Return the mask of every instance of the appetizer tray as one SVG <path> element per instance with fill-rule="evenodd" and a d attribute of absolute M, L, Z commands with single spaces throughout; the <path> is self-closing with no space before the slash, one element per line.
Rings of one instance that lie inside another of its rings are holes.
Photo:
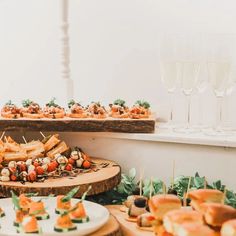
<path fill-rule="evenodd" d="M 69 176 L 57 178 L 53 178 L 47 179 L 43 182 L 32 182 L 34 183 L 26 182 L 24 183 L 11 181 L 7 182 L 1 182 L 0 189 L 0 197 L 11 197 L 11 190 L 18 194 L 23 193 L 29 193 L 36 192 L 42 196 L 47 196 L 50 194 L 54 194 L 59 195 L 69 191 L 76 186 L 81 186 L 75 197 L 81 197 L 90 185 L 92 188 L 88 195 L 93 195 L 107 191 L 113 188 L 119 184 L 121 177 L 121 169 L 119 165 L 112 161 L 96 158 L 92 158 L 92 161 L 97 163 L 98 165 L 103 166 L 103 162 L 107 165 L 97 170 L 93 170 L 86 173 L 82 173 L 74 177 Z"/>
<path fill-rule="evenodd" d="M 56 200 L 54 197 L 46 197 L 48 198 L 43 198 L 43 202 L 45 203 L 45 207 L 50 216 L 50 219 L 38 221 L 39 227 L 40 225 L 41 230 L 40 234 L 32 234 L 16 233 L 16 227 L 13 226 L 13 221 L 15 217 L 15 213 L 13 208 L 12 199 L 10 198 L 4 199 L 0 199 L 0 205 L 5 213 L 5 217 L 1 218 L 0 221 L 1 228 L 0 229 L 0 236 L 9 236 L 28 235 L 32 235 L 53 236 L 57 235 L 66 236 L 78 236 L 91 234 L 100 228 L 108 222 L 109 218 L 109 214 L 108 210 L 104 207 L 98 204 L 88 201 L 83 201 L 84 206 L 89 217 L 89 222 L 77 224 L 77 230 L 68 232 L 54 232 L 54 225 L 57 219 L 58 215 L 55 214 Z M 75 204 L 78 202 L 78 199 L 72 199 L 72 203 Z M 38 200 L 42 199 L 41 197 L 35 197 L 34 200 Z"/>
<path fill-rule="evenodd" d="M 38 119 L 20 118 L 14 119 L 0 118 L 0 131 L 42 131 L 73 132 L 113 132 L 136 133 L 153 133 L 155 130 L 155 119 L 154 117 L 138 119 L 122 118 L 116 118 L 108 117 L 103 119 L 89 118 L 66 118 L 51 119 L 47 118 Z"/>

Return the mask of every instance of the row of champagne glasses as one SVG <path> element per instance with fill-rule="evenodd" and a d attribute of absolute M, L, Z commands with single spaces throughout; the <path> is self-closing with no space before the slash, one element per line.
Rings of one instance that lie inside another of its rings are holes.
<path fill-rule="evenodd" d="M 187 124 L 182 127 L 176 127 L 173 129 L 177 132 L 191 133 L 199 131 L 199 128 L 193 127 L 190 124 L 191 119 L 190 115 L 191 103 L 191 99 L 193 92 L 202 93 L 208 84 L 210 85 L 217 100 L 217 122 L 215 126 L 207 131 L 208 134 L 213 135 L 225 135 L 226 131 L 222 129 L 222 102 L 227 92 L 230 92 L 235 84 L 235 79 L 233 75 L 234 54 L 235 36 L 228 34 L 207 35 L 195 34 L 169 34 L 162 37 L 160 47 L 160 61 L 161 77 L 164 84 L 173 101 L 174 92 L 179 86 L 188 101 Z M 205 64 L 207 67 L 207 78 L 200 75 L 200 68 Z M 173 105 L 172 104 L 168 126 L 173 128 Z"/>

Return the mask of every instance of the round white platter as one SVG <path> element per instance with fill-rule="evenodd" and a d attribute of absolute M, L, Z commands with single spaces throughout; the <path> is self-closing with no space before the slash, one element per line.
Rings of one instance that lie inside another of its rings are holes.
<path fill-rule="evenodd" d="M 17 233 L 16 229 L 13 225 L 13 221 L 15 220 L 15 213 L 12 202 L 11 198 L 0 199 L 0 206 L 5 212 L 6 216 L 0 219 L 0 236 L 34 236 L 38 235 L 47 236 L 54 236 L 58 235 L 63 236 L 79 236 L 91 234 L 103 226 L 107 222 L 109 218 L 109 214 L 108 210 L 104 207 L 98 204 L 88 201 L 84 201 L 84 205 L 88 216 L 89 216 L 90 220 L 89 222 L 85 223 L 76 224 L 77 230 L 64 233 L 59 233 L 54 231 L 54 225 L 58 216 L 55 212 L 56 202 L 56 197 L 34 197 L 33 200 L 37 200 L 42 199 L 45 204 L 46 211 L 50 214 L 50 219 L 38 221 L 39 226 L 41 227 L 42 233 L 38 234 L 28 234 Z M 72 199 L 72 205 L 79 201 L 79 199 Z"/>

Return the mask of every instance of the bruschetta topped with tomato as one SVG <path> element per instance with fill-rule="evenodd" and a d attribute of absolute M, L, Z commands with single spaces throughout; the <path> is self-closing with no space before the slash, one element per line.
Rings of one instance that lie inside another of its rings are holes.
<path fill-rule="evenodd" d="M 42 110 L 38 103 L 32 101 L 32 100 L 27 99 L 22 101 L 22 105 L 23 107 L 21 109 L 22 116 L 27 118 L 36 119 L 42 118 L 44 117 L 43 114 Z"/>
<path fill-rule="evenodd" d="M 138 100 L 130 110 L 129 115 L 130 113 L 130 118 L 135 119 L 149 118 L 150 114 L 150 109 L 149 111 L 150 105 L 148 102 L 140 100 Z"/>
<path fill-rule="evenodd" d="M 101 105 L 100 102 L 92 102 L 87 108 L 87 113 L 88 111 L 89 115 L 91 118 L 102 119 L 107 117 L 107 112 L 104 106 Z"/>
<path fill-rule="evenodd" d="M 68 117 L 75 118 L 88 118 L 89 116 L 89 114 L 85 109 L 80 103 L 76 102 L 72 99 L 73 100 L 70 100 L 68 104 L 69 112 L 67 114 Z"/>
<path fill-rule="evenodd" d="M 1 116 L 5 118 L 16 119 L 16 118 L 20 118 L 21 116 L 21 112 L 20 108 L 19 108 L 13 103 L 12 102 L 10 99 L 3 107 L 1 110 Z"/>
<path fill-rule="evenodd" d="M 113 104 L 109 104 L 110 108 L 110 112 L 109 115 L 114 118 L 128 118 L 129 116 L 129 108 L 125 105 L 125 101 L 120 99 L 118 99 L 114 101 Z"/>
<path fill-rule="evenodd" d="M 63 118 L 65 114 L 64 108 L 63 108 L 57 104 L 55 102 L 56 99 L 54 98 L 52 99 L 48 102 L 43 110 L 44 116 L 47 118 L 57 119 L 58 118 Z"/>

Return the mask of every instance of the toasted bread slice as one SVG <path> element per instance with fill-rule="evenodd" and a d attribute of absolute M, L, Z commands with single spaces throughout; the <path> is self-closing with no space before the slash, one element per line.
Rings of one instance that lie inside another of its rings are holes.
<path fill-rule="evenodd" d="M 48 157 L 53 158 L 56 154 L 60 154 L 64 152 L 69 149 L 69 148 L 65 142 L 63 141 L 61 142 L 54 148 L 46 154 Z"/>

